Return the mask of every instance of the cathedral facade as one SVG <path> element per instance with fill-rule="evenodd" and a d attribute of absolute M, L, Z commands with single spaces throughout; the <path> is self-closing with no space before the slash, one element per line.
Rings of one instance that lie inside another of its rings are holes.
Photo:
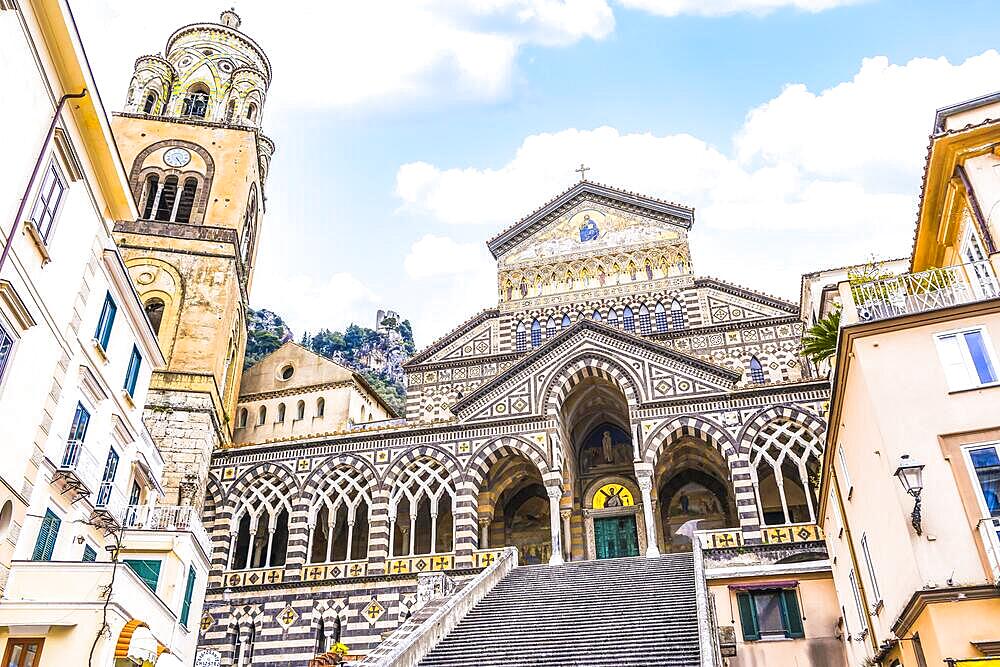
<path fill-rule="evenodd" d="M 370 421 L 353 416 L 335 430 L 275 437 L 271 419 L 241 429 L 240 444 L 212 455 L 203 517 L 214 544 L 200 647 L 226 664 L 303 664 L 339 638 L 356 654 L 368 653 L 417 609 L 417 578 L 429 572 L 446 572 L 457 580 L 482 570 L 507 546 L 517 547 L 521 564 L 542 564 L 690 551 L 695 530 L 708 530 L 731 545 L 767 544 L 781 527 L 815 524 L 825 425 L 822 415 L 829 389 L 799 354 L 802 326 L 797 305 L 694 273 L 688 242 L 695 215 L 686 207 L 583 180 L 487 242 L 497 262 L 497 305 L 470 318 L 406 362 L 406 415 Z M 286 346 L 264 361 L 279 372 L 254 374 L 255 391 L 293 407 L 300 403 L 295 389 L 282 390 L 282 374 L 295 372 L 296 358 Z M 303 419 L 315 419 L 317 397 L 339 389 L 306 386 Z"/>

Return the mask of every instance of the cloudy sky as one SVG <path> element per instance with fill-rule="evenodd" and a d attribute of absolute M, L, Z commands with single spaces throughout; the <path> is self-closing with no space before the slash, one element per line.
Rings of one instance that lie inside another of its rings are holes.
<path fill-rule="evenodd" d="M 278 146 L 267 188 L 267 211 L 251 302 L 283 314 L 296 332 L 357 322 L 371 326 L 377 307 L 393 308 L 413 321 L 418 344 L 426 344 L 495 299 L 495 266 L 483 242 L 573 183 L 581 161 L 591 167 L 590 179 L 696 207 L 692 249 L 695 271 L 796 300 L 800 273 L 871 258 L 908 254 L 920 177 L 933 111 L 943 105 L 1000 89 L 1000 55 L 995 49 L 1000 19 L 994 0 L 931 1 L 917 0 L 377 0 L 324 2 L 227 0 L 217 8 L 201 0 L 71 0 L 107 109 L 120 110 L 136 56 L 160 52 L 171 31 L 187 23 L 213 19 L 234 1 L 245 31 L 267 50 L 275 70 L 262 125 Z"/>

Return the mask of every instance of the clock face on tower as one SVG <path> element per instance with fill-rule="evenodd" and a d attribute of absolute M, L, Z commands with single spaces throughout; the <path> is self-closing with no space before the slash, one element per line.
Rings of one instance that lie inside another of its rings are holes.
<path fill-rule="evenodd" d="M 180 168 L 190 163 L 191 156 L 189 151 L 183 148 L 175 147 L 167 150 L 164 154 L 164 161 L 168 166 Z"/>

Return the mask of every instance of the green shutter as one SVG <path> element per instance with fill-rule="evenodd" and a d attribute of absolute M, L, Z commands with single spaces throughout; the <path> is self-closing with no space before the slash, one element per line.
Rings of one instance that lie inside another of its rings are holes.
<path fill-rule="evenodd" d="M 35 547 L 32 556 L 32 560 L 37 561 L 51 561 L 61 521 L 51 510 L 46 510 L 46 514 L 42 521 Z"/>
<path fill-rule="evenodd" d="M 186 629 L 188 622 L 194 589 L 196 574 L 194 568 L 190 565 L 183 603 L 181 611 L 180 622 Z"/>
<path fill-rule="evenodd" d="M 155 560 L 124 559 L 125 564 L 137 574 L 155 594 L 161 565 L 161 561 Z"/>
<path fill-rule="evenodd" d="M 737 594 L 737 599 L 744 641 L 756 641 L 760 639 L 760 634 L 757 619 L 756 609 L 750 593 L 743 592 Z"/>
<path fill-rule="evenodd" d="M 782 611 L 785 617 L 786 638 L 804 638 L 804 632 L 800 610 L 795 589 L 786 589 L 781 591 Z"/>
<path fill-rule="evenodd" d="M 82 560 L 84 562 L 96 562 L 96 558 L 97 554 L 96 550 L 89 545 L 85 545 Z"/>

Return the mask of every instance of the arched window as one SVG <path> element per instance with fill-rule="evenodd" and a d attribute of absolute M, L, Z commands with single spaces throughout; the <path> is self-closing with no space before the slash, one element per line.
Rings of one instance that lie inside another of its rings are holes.
<path fill-rule="evenodd" d="M 316 417 L 323 417 L 325 414 L 325 398 L 321 397 L 317 399 L 316 410 Z"/>
<path fill-rule="evenodd" d="M 554 317 L 549 317 L 546 330 L 546 338 L 553 338 L 556 333 L 556 323 Z"/>
<path fill-rule="evenodd" d="M 751 382 L 758 384 L 762 384 L 766 382 L 765 374 L 761 363 L 756 356 L 752 356 L 750 360 L 750 376 Z"/>
<path fill-rule="evenodd" d="M 287 486 L 273 475 L 268 474 L 255 479 L 247 488 L 234 515 L 233 530 L 231 541 L 231 569 L 284 566 L 288 539 L 288 523 L 291 511 Z"/>
<path fill-rule="evenodd" d="M 151 219 L 157 203 L 157 195 L 159 191 L 159 177 L 155 174 L 149 174 L 146 179 L 143 190 L 144 201 L 142 218 L 147 220 Z"/>
<path fill-rule="evenodd" d="M 182 111 L 182 115 L 204 118 L 207 116 L 209 105 L 209 89 L 204 83 L 196 83 L 189 88 L 183 100 Z"/>
<path fill-rule="evenodd" d="M 823 452 L 822 443 L 808 427 L 798 422 L 783 418 L 769 422 L 763 426 L 751 444 L 751 474 L 757 495 L 762 520 L 767 525 L 814 522 L 815 518 L 816 499 L 815 490 L 819 482 L 819 470 Z"/>
<path fill-rule="evenodd" d="M 266 406 L 261 405 L 258 411 L 258 418 L 257 425 L 263 425 L 266 421 L 266 415 L 267 413 Z"/>
<path fill-rule="evenodd" d="M 286 408 L 284 403 L 279 403 L 277 411 L 277 416 L 276 423 L 283 423 L 285 419 Z"/>
<path fill-rule="evenodd" d="M 454 527 L 453 510 L 455 494 L 447 472 L 438 461 L 428 458 L 422 458 L 413 462 L 400 474 L 395 483 L 389 501 L 390 538 L 388 554 L 396 556 L 450 552 L 454 547 Z"/>
<path fill-rule="evenodd" d="M 607 319 L 607 325 L 618 328 L 619 322 L 617 313 L 614 308 L 610 308 L 608 312 Z"/>
<path fill-rule="evenodd" d="M 649 335 L 651 332 L 651 323 L 650 314 L 647 307 L 643 304 L 640 308 L 639 313 L 639 330 L 642 335 Z"/>
<path fill-rule="evenodd" d="M 361 406 L 359 423 L 362 423 L 366 421 L 366 406 Z"/>
<path fill-rule="evenodd" d="M 235 115 L 236 105 L 236 100 L 231 100 L 227 106 L 226 115 L 225 119 L 227 123 L 231 123 Z"/>
<path fill-rule="evenodd" d="M 175 221 L 182 223 L 188 223 L 190 219 L 199 181 L 193 177 L 185 179 L 178 203 Z"/>
<path fill-rule="evenodd" d="M 248 412 L 246 408 L 240 408 L 238 415 L 237 424 L 237 428 L 245 428 L 247 425 L 248 416 Z"/>
<path fill-rule="evenodd" d="M 156 221 L 170 221 L 173 215 L 178 185 L 178 178 L 174 175 L 170 175 L 164 181 L 161 193 L 160 191 L 158 204 L 155 215 Z"/>
<path fill-rule="evenodd" d="M 157 93 L 154 91 L 149 91 L 146 96 L 144 101 L 143 108 L 143 113 L 150 114 L 154 113 L 155 108 L 158 97 Z"/>
<path fill-rule="evenodd" d="M 244 264 L 248 267 L 252 256 L 256 231 L 257 209 L 257 201 L 256 184 L 251 189 L 245 213 L 242 234 L 242 247 L 241 254 Z"/>
<path fill-rule="evenodd" d="M 318 500 L 311 510 L 309 524 L 310 534 L 309 561 L 316 563 L 363 559 L 367 557 L 370 498 L 367 485 L 361 472 L 350 466 L 340 466 L 325 477 L 325 481 L 318 494 Z"/>
<path fill-rule="evenodd" d="M 541 326 L 538 320 L 534 319 L 531 326 L 531 343 L 532 347 L 538 347 L 541 342 Z"/>
<path fill-rule="evenodd" d="M 154 332 L 158 336 L 165 308 L 164 301 L 157 297 L 153 297 L 144 303 L 144 310 Z"/>
<path fill-rule="evenodd" d="M 253 122 L 255 121 L 257 113 L 257 104 L 254 102 L 250 102 L 247 106 L 247 110 L 246 117 L 248 121 Z"/>
<path fill-rule="evenodd" d="M 296 419 L 300 420 L 304 419 L 305 407 L 305 402 L 301 400 L 297 404 L 296 415 Z"/>
<path fill-rule="evenodd" d="M 525 351 L 527 343 L 525 326 L 523 322 L 519 322 L 515 334 L 515 343 L 516 351 Z"/>
<path fill-rule="evenodd" d="M 327 652 L 326 634 L 324 620 L 321 614 L 319 614 L 316 627 L 316 641 L 313 653 L 316 655 L 320 655 Z"/>
<path fill-rule="evenodd" d="M 570 318 L 568 314 L 563 314 L 561 327 L 564 329 L 569 327 L 570 325 L 571 327 L 571 322 Z"/>
<path fill-rule="evenodd" d="M 680 303 L 677 299 L 674 299 L 671 304 L 670 313 L 670 325 L 672 329 L 684 329 L 684 316 L 683 309 Z"/>
<path fill-rule="evenodd" d="M 629 306 L 626 306 L 623 311 L 623 326 L 624 330 L 631 333 L 635 333 L 635 322 L 633 312 Z"/>
<path fill-rule="evenodd" d="M 657 332 L 662 332 L 667 330 L 667 320 L 666 311 L 661 302 L 657 302 L 654 312 L 655 323 Z"/>

